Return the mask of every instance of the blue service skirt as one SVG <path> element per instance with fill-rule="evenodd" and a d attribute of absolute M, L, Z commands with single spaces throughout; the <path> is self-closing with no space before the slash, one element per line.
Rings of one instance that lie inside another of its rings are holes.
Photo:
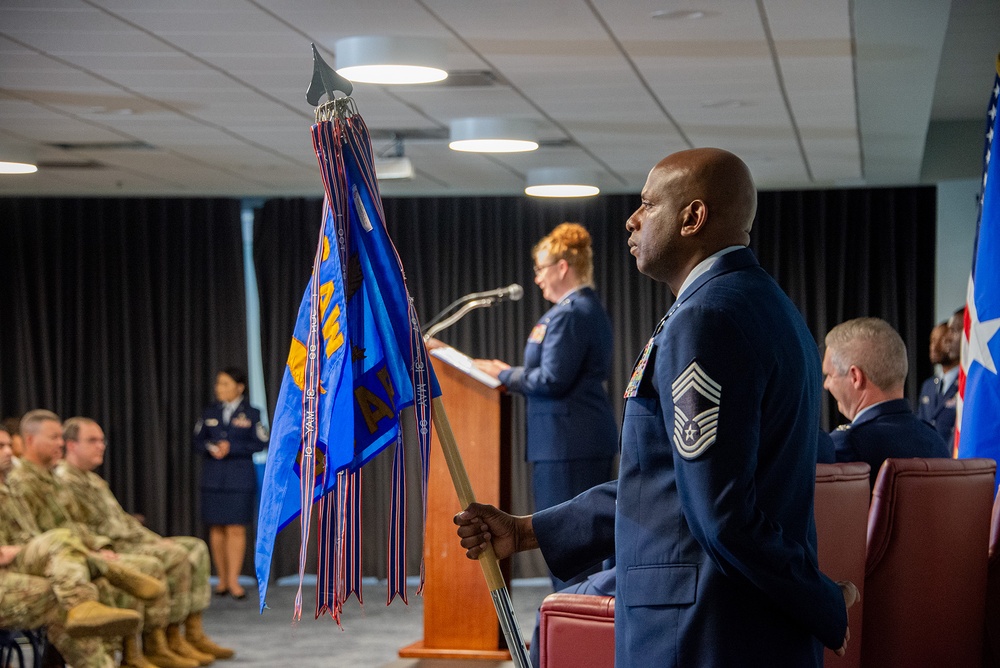
<path fill-rule="evenodd" d="M 202 519 L 205 525 L 250 525 L 253 521 L 256 499 L 256 493 L 255 489 L 245 490 L 224 490 L 202 489 L 201 497 Z"/>

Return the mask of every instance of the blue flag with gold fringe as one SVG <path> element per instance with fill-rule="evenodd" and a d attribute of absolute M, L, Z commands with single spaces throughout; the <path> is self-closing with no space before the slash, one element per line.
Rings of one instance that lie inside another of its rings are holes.
<path fill-rule="evenodd" d="M 352 593 L 361 601 L 361 466 L 390 446 L 394 446 L 389 533 L 388 604 L 397 594 L 406 602 L 406 573 L 404 440 L 399 418 L 402 409 L 412 406 L 421 456 L 423 511 L 426 517 L 426 487 L 430 448 L 431 398 L 440 394 L 406 287 L 401 264 L 386 230 L 369 135 L 361 116 L 341 100 L 328 106 L 339 110 L 311 128 L 325 192 L 324 212 L 312 276 L 300 306 L 272 428 L 271 442 L 261 495 L 256 556 L 261 608 L 265 607 L 273 545 L 277 532 L 298 517 L 301 529 L 298 590 L 294 617 L 301 616 L 301 596 L 313 503 L 318 503 L 318 559 L 316 617 L 328 611 L 338 622 L 343 604 Z"/>

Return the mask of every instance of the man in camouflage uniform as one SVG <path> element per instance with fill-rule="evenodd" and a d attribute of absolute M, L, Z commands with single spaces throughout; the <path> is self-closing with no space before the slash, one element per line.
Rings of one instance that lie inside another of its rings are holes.
<path fill-rule="evenodd" d="M 104 432 L 95 420 L 76 416 L 64 422 L 65 459 L 56 468 L 56 475 L 67 495 L 62 504 L 69 510 L 72 519 L 87 526 L 91 531 L 109 538 L 115 551 L 121 553 L 143 554 L 159 558 L 166 569 L 172 605 L 167 633 L 168 644 L 175 653 L 199 660 L 203 664 L 216 658 L 228 659 L 234 655 L 233 650 L 216 645 L 205 633 L 202 626 L 202 613 L 209 605 L 211 594 L 209 581 L 210 562 L 207 544 L 198 538 L 185 536 L 165 538 L 147 528 L 122 508 L 106 481 L 93 472 L 103 463 L 106 445 Z M 185 636 L 180 633 L 180 625 L 184 624 Z"/>
<path fill-rule="evenodd" d="M 123 564 L 154 578 L 165 585 L 167 576 L 159 559 L 137 554 L 118 554 L 110 550 L 111 542 L 107 537 L 91 533 L 85 526 L 73 521 L 68 512 L 57 499 L 63 496 L 61 485 L 51 471 L 63 456 L 63 438 L 60 418 L 48 410 L 35 410 L 23 416 L 21 422 L 21 433 L 24 440 L 24 453 L 21 466 L 10 473 L 9 482 L 10 490 L 28 509 L 41 532 L 62 528 L 69 531 L 91 550 L 97 550 L 108 559 L 109 564 Z M 134 635 L 125 637 L 123 666 L 130 668 L 197 668 L 201 662 L 177 655 L 169 649 L 165 633 L 170 611 L 170 600 L 164 585 L 160 596 L 147 602 L 144 609 L 143 648 L 140 652 Z"/>
<path fill-rule="evenodd" d="M 69 664 L 77 668 L 114 668 L 114 661 L 105 650 L 99 636 L 70 637 L 66 627 L 67 611 L 62 607 L 45 578 L 0 569 L 0 628 L 11 629 L 32 629 L 44 626 L 50 643 L 55 647 Z M 136 625 L 140 621 L 137 614 Z"/>
<path fill-rule="evenodd" d="M 4 427 L 0 427 L 0 627 L 30 629 L 45 626 L 49 640 L 70 664 L 79 668 L 114 668 L 113 660 L 103 647 L 99 636 L 116 637 L 136 633 L 141 623 L 141 615 L 135 610 L 117 609 L 101 604 L 98 599 L 110 599 L 110 585 L 99 589 L 92 580 L 109 570 L 99 557 L 89 555 L 84 547 L 64 529 L 39 535 L 24 530 L 33 527 L 33 521 L 24 510 L 12 502 L 5 479 L 12 466 L 11 436 Z M 160 584 L 154 580 L 151 584 L 158 588 Z"/>

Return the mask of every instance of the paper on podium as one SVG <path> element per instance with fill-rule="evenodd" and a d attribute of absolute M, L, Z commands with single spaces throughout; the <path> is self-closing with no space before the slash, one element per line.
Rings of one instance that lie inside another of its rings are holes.
<path fill-rule="evenodd" d="M 457 368 L 478 381 L 492 388 L 499 387 L 501 384 L 499 380 L 492 377 L 475 367 L 472 358 L 456 349 L 448 346 L 431 349 L 430 354 Z"/>

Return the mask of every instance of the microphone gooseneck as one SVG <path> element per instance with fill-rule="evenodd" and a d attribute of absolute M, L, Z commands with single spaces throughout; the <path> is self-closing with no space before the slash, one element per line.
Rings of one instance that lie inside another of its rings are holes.
<path fill-rule="evenodd" d="M 522 286 L 516 283 L 512 283 L 511 285 L 493 290 L 480 292 L 472 293 L 458 300 L 460 302 L 470 301 L 480 299 L 489 299 L 497 301 L 519 301 L 523 296 L 524 292 Z"/>
<path fill-rule="evenodd" d="M 515 282 L 505 287 L 487 291 L 471 293 L 457 299 L 442 310 L 427 322 L 424 326 L 424 332 L 428 331 L 454 309 L 462 305 L 479 300 L 488 300 L 488 304 L 481 304 L 476 307 L 492 305 L 497 302 L 506 300 L 517 301 L 523 297 L 524 292 L 522 286 Z"/>
<path fill-rule="evenodd" d="M 430 337 L 455 323 L 471 310 L 490 306 L 503 301 L 518 301 L 523 298 L 524 291 L 521 285 L 513 283 L 508 286 L 487 291 L 471 293 L 456 300 L 450 304 L 427 323 L 424 327 L 424 336 L 425 340 Z M 456 313 L 446 318 L 447 314 L 460 305 L 461 309 Z"/>

